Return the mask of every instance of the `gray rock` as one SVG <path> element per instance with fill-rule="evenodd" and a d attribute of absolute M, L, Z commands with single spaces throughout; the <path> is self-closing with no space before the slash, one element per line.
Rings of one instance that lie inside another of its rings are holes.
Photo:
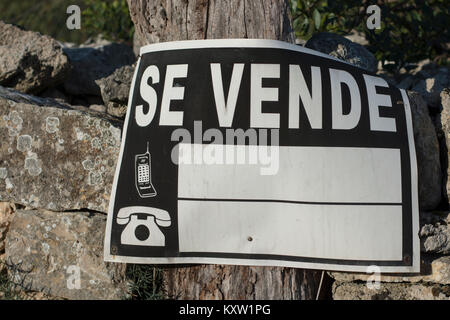
<path fill-rule="evenodd" d="M 431 70 L 436 69 L 437 65 L 434 63 L 428 58 L 425 59 L 420 61 L 412 65 L 413 67 L 412 69 L 407 72 L 414 75 L 424 74 L 422 75 L 426 77 L 426 75 L 430 73 L 428 72 Z"/>
<path fill-rule="evenodd" d="M 62 103 L 69 104 L 71 99 L 65 93 L 60 90 L 56 88 L 49 88 L 47 89 L 39 95 L 41 97 L 54 99 Z"/>
<path fill-rule="evenodd" d="M 334 282 L 332 289 L 332 295 L 334 300 L 450 300 L 450 286 L 448 285 L 415 284 L 399 283 L 381 283 L 380 289 L 369 289 L 365 283 L 341 282 Z"/>
<path fill-rule="evenodd" d="M 98 105 L 94 104 L 89 107 L 89 109 L 97 112 L 104 113 L 106 112 L 106 107 L 103 105 Z"/>
<path fill-rule="evenodd" d="M 125 278 L 125 264 L 113 263 L 104 263 L 103 258 L 103 238 L 106 221 L 106 215 L 83 212 L 53 212 L 42 210 L 18 210 L 15 214 L 6 239 L 6 263 L 10 280 L 20 289 L 43 292 L 48 295 L 72 299 L 122 299 L 128 296 L 128 285 Z M 76 280 L 78 270 L 80 282 L 78 287 Z"/>
<path fill-rule="evenodd" d="M 374 55 L 364 47 L 362 45 L 353 42 L 337 34 L 322 32 L 315 35 L 309 39 L 305 45 L 305 47 L 325 53 L 350 63 L 356 66 L 372 72 L 377 72 L 378 63 Z"/>
<path fill-rule="evenodd" d="M 450 88 L 445 88 L 445 89 L 441 91 L 440 95 L 441 103 L 443 107 L 443 111 L 450 112 Z"/>
<path fill-rule="evenodd" d="M 67 57 L 63 52 L 62 47 L 53 39 L 35 32 L 27 31 L 23 30 L 18 27 L 0 21 L 0 85 L 11 87 L 23 92 L 38 92 L 44 89 L 55 85 L 63 81 L 70 68 Z"/>
<path fill-rule="evenodd" d="M 32 208 L 42 208 L 58 211 L 64 210 L 85 209 L 107 212 L 108 205 L 115 167 L 119 152 L 120 140 L 120 123 L 103 114 L 91 112 L 87 108 L 66 106 L 50 99 L 39 98 L 0 88 L 0 201 L 7 201 L 22 204 Z"/>
<path fill-rule="evenodd" d="M 15 211 L 15 205 L 11 203 L 5 202 L 0 202 L 0 255 L 1 255 L 5 248 L 5 244 L 4 242 L 6 238 L 6 235 L 9 229 L 10 224 L 12 220 L 13 215 Z M 0 272 L 1 270 L 1 264 L 2 260 L 0 258 Z"/>
<path fill-rule="evenodd" d="M 306 40 L 300 38 L 296 38 L 295 40 L 295 44 L 301 46 L 305 46 L 306 42 Z"/>
<path fill-rule="evenodd" d="M 423 210 L 431 210 L 437 207 L 441 199 L 441 191 L 442 177 L 439 153 L 439 146 L 435 129 L 432 121 L 428 113 L 428 109 L 422 97 L 417 92 L 407 91 L 411 107 L 415 145 L 416 151 L 418 170 L 419 207 Z"/>
<path fill-rule="evenodd" d="M 442 213 L 425 213 L 421 215 L 421 228 L 419 233 L 421 240 L 421 251 L 427 253 L 450 254 L 450 213 L 446 212 Z"/>
<path fill-rule="evenodd" d="M 74 48 L 64 48 L 64 51 L 67 55 L 73 68 L 69 75 L 64 83 L 64 87 L 67 92 L 73 95 L 95 95 L 100 96 L 101 92 L 96 80 L 106 77 L 112 74 L 116 69 L 126 65 L 130 65 L 134 63 L 136 59 L 133 52 L 132 48 L 123 44 L 113 43 L 103 44 L 96 44 Z"/>
<path fill-rule="evenodd" d="M 135 66 L 124 66 L 114 71 L 114 73 L 107 77 L 96 81 L 100 88 L 102 97 L 105 104 L 107 108 L 107 112 L 112 115 L 118 117 L 123 118 L 126 114 L 129 92 L 133 76 Z"/>
<path fill-rule="evenodd" d="M 360 32 L 354 29 L 349 33 L 350 34 L 343 36 L 347 39 L 355 43 L 359 44 L 363 46 L 369 45 L 369 43 L 365 36 L 363 32 Z"/>
<path fill-rule="evenodd" d="M 440 95 L 444 88 L 450 87 L 450 72 L 448 68 L 443 67 L 437 69 L 435 73 L 417 82 L 411 89 L 421 94 L 426 101 L 429 107 L 440 109 L 441 105 L 441 99 Z"/>
<path fill-rule="evenodd" d="M 120 118 L 124 118 L 126 114 L 127 109 L 127 105 L 125 104 L 114 102 L 111 101 L 107 103 L 107 113 L 113 116 Z"/>
<path fill-rule="evenodd" d="M 437 124 L 437 130 L 441 137 L 440 140 L 442 145 L 441 147 L 441 151 L 443 154 L 443 158 L 446 159 L 444 168 L 444 178 L 443 185 L 444 193 L 450 205 L 450 165 L 449 167 L 450 159 L 450 89 L 448 88 L 440 92 L 441 103 L 442 107 L 442 111 L 436 120 Z"/>
<path fill-rule="evenodd" d="M 421 271 L 420 274 L 380 274 L 380 282 L 399 283 L 407 282 L 410 283 L 432 283 L 446 285 L 450 285 L 450 256 L 445 256 L 436 258 L 426 255 L 422 255 Z M 353 282 L 357 281 L 362 282 L 366 282 L 372 278 L 373 274 L 345 272 L 329 272 L 330 276 L 339 282 Z"/>
<path fill-rule="evenodd" d="M 435 95 L 434 99 L 439 99 L 439 94 L 443 87 L 448 86 L 449 68 L 447 67 L 440 66 L 430 61 L 428 58 L 415 64 L 409 64 L 405 67 L 401 68 L 396 76 L 397 86 L 407 90 L 418 91 L 423 96 L 427 103 L 429 103 L 428 98 L 429 93 L 426 88 L 428 83 L 428 88 Z M 434 78 L 437 78 L 436 84 Z M 438 105 L 440 101 L 436 101 Z"/>
<path fill-rule="evenodd" d="M 22 300 L 20 301 L 27 300 L 43 300 L 47 301 L 52 300 L 65 300 L 64 298 L 51 296 L 42 292 L 31 291 L 27 291 L 21 290 L 17 288 L 16 289 L 14 285 L 11 285 L 11 289 L 15 291 L 12 293 L 0 292 L 0 300 Z"/>
<path fill-rule="evenodd" d="M 6 268 L 5 266 L 5 262 L 6 254 L 4 253 L 0 253 L 0 273 L 3 273 Z M 0 291 L 0 299 L 2 298 L 2 294 Z"/>
<path fill-rule="evenodd" d="M 412 86 L 415 81 L 416 81 L 415 77 L 411 75 L 406 75 L 397 85 L 397 87 L 402 89 L 409 90 Z"/>

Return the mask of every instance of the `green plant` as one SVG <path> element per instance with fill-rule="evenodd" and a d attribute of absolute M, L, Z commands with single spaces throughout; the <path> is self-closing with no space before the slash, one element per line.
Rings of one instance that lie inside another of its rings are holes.
<path fill-rule="evenodd" d="M 23 300 L 27 298 L 29 294 L 25 291 L 19 291 L 20 286 L 12 281 L 8 275 L 7 268 L 7 263 L 0 261 L 0 300 Z"/>
<path fill-rule="evenodd" d="M 325 31 L 339 33 L 345 33 L 349 26 L 349 21 L 351 25 L 355 21 L 355 17 L 358 13 L 358 9 L 353 0 L 345 2 L 345 4 L 340 4 L 341 7 L 337 10 L 333 4 L 327 0 L 291 0 L 290 2 L 292 15 L 293 15 L 293 26 L 297 37 L 307 40 L 316 32 L 323 32 Z"/>
<path fill-rule="evenodd" d="M 448 64 L 448 50 L 450 23 L 449 7 L 445 0 L 421 0 L 363 1 L 350 0 L 344 1 L 318 0 L 290 0 L 293 19 L 293 26 L 297 37 L 307 40 L 315 33 L 326 31 L 341 34 L 346 34 L 355 29 L 363 33 L 369 42 L 368 49 L 373 52 L 378 60 L 382 61 L 386 69 L 398 70 L 409 63 L 413 63 L 425 58 L 429 58 L 440 64 Z M 378 4 L 381 10 L 381 29 L 369 30 L 366 26 L 366 20 L 368 16 L 366 9 L 369 5 L 374 3 Z"/>
<path fill-rule="evenodd" d="M 10 281 L 8 278 L 7 274 L 6 269 L 3 269 L 0 273 L 0 300 L 19 300 L 19 296 L 18 295 L 13 288 L 14 286 Z M 1 261 L 0 263 L 0 270 L 3 267 Z"/>
<path fill-rule="evenodd" d="M 46 287 L 41 288 L 39 292 L 32 290 L 32 279 L 28 277 L 31 270 L 23 267 L 22 262 L 14 263 L 10 258 L 6 261 L 0 261 L 0 300 L 37 300 L 48 299 L 53 300 L 57 298 L 50 296 L 50 289 Z"/>
<path fill-rule="evenodd" d="M 37 31 L 49 35 L 58 40 L 72 42 L 81 43 L 91 37 L 101 34 L 108 39 L 115 41 L 120 41 L 131 42 L 134 30 L 134 27 L 130 17 L 126 0 L 115 0 L 111 1 L 93 0 L 47 0 L 43 1 L 29 0 L 12 1 L 8 0 L 0 0 L 0 20 L 22 26 L 28 30 Z M 66 26 L 66 22 L 68 15 L 66 12 L 68 6 L 73 4 L 80 6 L 82 13 L 80 30 L 69 30 Z"/>
<path fill-rule="evenodd" d="M 80 1 L 68 0 L 47 0 L 43 1 L 29 0 L 12 1 L 8 0 L 0 0 L 0 20 L 19 25 L 26 29 L 49 35 L 58 40 L 62 41 L 75 42 L 79 43 L 85 41 L 88 37 L 83 30 L 69 30 L 66 26 L 66 20 L 68 16 L 66 12 L 67 7 L 72 4 L 80 4 Z"/>
<path fill-rule="evenodd" d="M 449 8 L 448 4 L 443 0 L 404 0 L 386 4 L 381 7 L 381 29 L 377 30 L 369 30 L 361 28 L 370 44 L 370 48 L 375 54 L 376 58 L 382 61 L 391 61 L 393 62 L 384 66 L 389 69 L 397 70 L 411 62 L 416 62 L 423 59 L 428 58 L 440 64 L 444 64 L 448 63 L 448 48 L 445 47 L 449 41 L 450 19 Z"/>
<path fill-rule="evenodd" d="M 131 295 L 133 300 L 159 300 L 164 298 L 163 289 L 162 270 L 156 267 L 150 265 L 146 265 L 128 264 L 126 272 L 127 278 L 131 284 Z"/>
<path fill-rule="evenodd" d="M 131 43 L 132 41 L 134 31 L 134 27 L 129 14 L 127 1 L 125 0 L 102 1 L 96 0 L 84 0 L 84 4 L 85 8 L 82 12 L 82 26 L 89 35 L 94 36 L 98 34 L 101 34 L 110 40 L 117 41 L 123 41 Z"/>

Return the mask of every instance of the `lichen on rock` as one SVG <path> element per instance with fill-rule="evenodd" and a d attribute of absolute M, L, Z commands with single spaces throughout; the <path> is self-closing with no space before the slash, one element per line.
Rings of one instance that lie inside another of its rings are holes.
<path fill-rule="evenodd" d="M 12 90 L 0 87 L 0 135 L 5 138 L 0 141 L 0 168 L 5 168 L 1 171 L 0 188 L 0 201 L 8 201 L 32 207 L 53 210 L 65 210 L 86 209 L 107 212 L 108 204 L 116 162 L 120 148 L 121 122 L 89 111 L 89 109 L 73 108 L 50 99 L 42 99 L 18 93 Z M 87 160 L 92 163 L 86 171 Z"/>
<path fill-rule="evenodd" d="M 128 296 L 128 286 L 125 276 L 125 264 L 107 263 L 103 262 L 103 233 L 106 222 L 106 215 L 84 212 L 52 212 L 44 210 L 17 210 L 12 220 L 6 240 L 6 261 L 9 276 L 12 282 L 27 290 L 44 292 L 49 295 L 70 299 L 122 299 Z"/>

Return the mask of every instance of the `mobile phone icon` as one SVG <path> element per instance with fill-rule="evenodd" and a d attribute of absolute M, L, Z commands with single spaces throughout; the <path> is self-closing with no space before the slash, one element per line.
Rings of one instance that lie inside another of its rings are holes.
<path fill-rule="evenodd" d="M 141 198 L 145 198 L 152 197 L 156 196 L 157 193 L 151 181 L 151 156 L 149 152 L 149 144 L 147 141 L 147 151 L 143 154 L 139 154 L 135 156 L 136 184 L 137 190 Z"/>

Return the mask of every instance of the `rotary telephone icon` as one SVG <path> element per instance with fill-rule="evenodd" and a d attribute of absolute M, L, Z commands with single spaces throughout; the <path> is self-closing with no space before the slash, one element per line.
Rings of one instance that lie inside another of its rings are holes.
<path fill-rule="evenodd" d="M 117 216 L 117 224 L 122 225 L 127 224 L 121 235 L 121 244 L 141 246 L 165 246 L 165 236 L 158 226 L 167 227 L 171 226 L 171 221 L 169 213 L 165 210 L 156 208 L 139 206 L 132 206 L 130 207 L 125 207 L 120 209 Z M 148 216 L 144 219 L 139 219 L 137 214 L 144 214 Z"/>

